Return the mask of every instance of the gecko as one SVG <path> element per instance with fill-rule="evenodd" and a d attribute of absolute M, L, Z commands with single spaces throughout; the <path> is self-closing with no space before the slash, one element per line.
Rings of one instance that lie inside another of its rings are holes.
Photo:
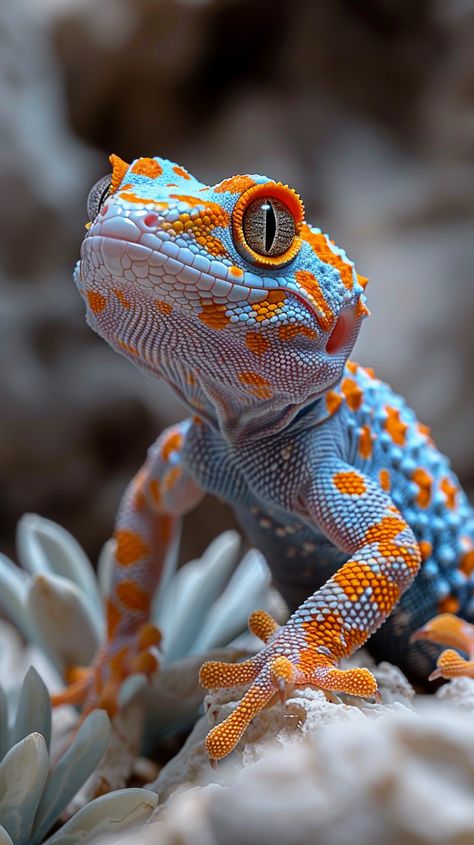
<path fill-rule="evenodd" d="M 90 668 L 71 667 L 67 685 L 53 703 L 78 702 L 116 712 L 120 685 L 132 671 L 151 676 L 158 668 L 159 631 L 149 622 L 151 600 L 181 518 L 209 492 L 230 505 L 248 541 L 262 552 L 292 615 L 282 627 L 264 610 L 252 613 L 248 628 L 264 642 L 261 651 L 241 663 L 206 662 L 199 676 L 204 688 L 245 687 L 233 713 L 209 732 L 206 743 L 212 761 L 230 754 L 256 713 L 296 686 L 315 686 L 331 697 L 344 693 L 370 699 L 379 695 L 375 676 L 366 668 L 341 668 L 339 662 L 367 642 L 373 657 L 397 663 L 412 678 L 424 679 L 439 650 L 430 643 L 471 647 L 474 641 L 461 626 L 474 617 L 474 513 L 448 462 L 404 400 L 370 370 L 350 358 L 363 319 L 369 314 L 365 291 L 367 279 L 357 273 L 347 254 L 319 229 L 306 222 L 303 201 L 293 188 L 261 175 L 237 175 L 208 187 L 181 166 L 161 157 L 140 157 L 129 164 L 112 154 L 112 173 L 97 182 L 89 194 L 87 229 L 74 275 L 90 327 L 142 371 L 167 382 L 189 410 L 189 418 L 165 430 L 150 448 L 145 463 L 125 491 L 116 519 L 113 579 L 107 601 L 107 635 Z M 448 678 L 464 670 L 452 656 L 435 670 Z"/>

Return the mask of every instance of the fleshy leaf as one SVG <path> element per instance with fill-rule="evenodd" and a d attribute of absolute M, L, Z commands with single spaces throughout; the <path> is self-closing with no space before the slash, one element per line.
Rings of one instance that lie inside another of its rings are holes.
<path fill-rule="evenodd" d="M 101 710 L 95 710 L 90 713 L 81 726 L 73 742 L 60 759 L 56 767 L 50 774 L 39 805 L 35 822 L 34 834 L 31 841 L 31 845 L 38 843 L 56 821 L 60 814 L 77 792 L 95 768 L 105 751 L 110 733 L 110 722 L 105 712 Z"/>
<path fill-rule="evenodd" d="M 102 596 L 104 597 L 108 595 L 110 591 L 115 563 L 114 555 L 115 551 L 116 543 L 115 539 L 111 538 L 103 545 L 98 559 L 97 568 L 97 574 Z"/>
<path fill-rule="evenodd" d="M 11 838 L 5 829 L 1 824 L 0 827 L 0 845 L 13 845 L 12 839 Z"/>
<path fill-rule="evenodd" d="M 198 654 L 227 644 L 246 629 L 249 614 L 254 610 L 261 607 L 264 609 L 268 601 L 268 593 L 270 581 L 270 573 L 263 557 L 256 550 L 251 550 L 245 555 L 222 594 L 212 606 L 193 645 L 189 650 L 189 654 Z"/>
<path fill-rule="evenodd" d="M 31 582 L 26 600 L 27 608 L 36 629 L 36 636 L 61 673 L 70 665 L 89 665 L 101 639 L 101 633 L 99 629 L 100 621 L 81 590 L 74 582 L 50 573 L 36 575 Z"/>
<path fill-rule="evenodd" d="M 76 814 L 56 833 L 43 844 L 46 845 L 84 845 L 92 839 L 104 834 L 116 834 L 129 828 L 145 823 L 157 805 L 158 796 L 149 790 L 136 788 L 130 788 L 109 793 L 96 799 L 84 807 Z"/>
<path fill-rule="evenodd" d="M 34 633 L 25 610 L 25 605 L 28 580 L 27 575 L 8 558 L 4 555 L 0 553 L 0 608 L 5 614 L 7 618 L 11 620 L 27 640 L 34 640 Z"/>
<path fill-rule="evenodd" d="M 92 565 L 82 548 L 72 535 L 62 527 L 54 522 L 34 514 L 26 514 L 19 521 L 17 531 L 17 545 L 19 557 L 23 566 L 33 575 L 44 573 L 51 573 L 62 577 L 74 582 L 81 590 L 94 607 L 95 611 L 101 611 L 102 601 Z"/>
<path fill-rule="evenodd" d="M 30 666 L 23 680 L 16 716 L 11 738 L 10 744 L 17 743 L 30 734 L 37 732 L 43 736 L 47 748 L 49 748 L 51 736 L 51 709 L 49 693 L 42 679 L 34 668 Z"/>
<path fill-rule="evenodd" d="M 153 599 L 152 606 L 152 616 L 154 620 L 161 618 L 165 604 L 167 600 L 167 591 L 177 571 L 182 526 L 182 524 L 180 520 L 178 528 L 173 539 L 168 547 L 157 591 Z"/>
<path fill-rule="evenodd" d="M 5 693 L 2 687 L 0 685 L 0 762 L 7 752 L 10 744 L 9 739 L 8 712 L 7 701 Z"/>
<path fill-rule="evenodd" d="M 163 609 L 163 613 L 158 623 L 163 633 L 163 643 L 166 662 L 178 659 L 189 652 L 210 608 L 221 592 L 237 561 L 240 544 L 240 538 L 236 532 L 227 531 L 213 541 L 200 559 L 187 564 L 178 571 L 170 586 L 170 596 Z"/>
<path fill-rule="evenodd" d="M 11 748 L 0 765 L 0 823 L 8 833 L 16 845 L 30 845 L 30 835 L 35 815 L 48 773 L 48 753 L 44 739 L 39 733 L 32 733 Z"/>

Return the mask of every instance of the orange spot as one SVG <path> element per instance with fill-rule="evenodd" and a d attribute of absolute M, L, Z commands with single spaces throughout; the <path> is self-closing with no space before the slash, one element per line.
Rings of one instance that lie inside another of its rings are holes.
<path fill-rule="evenodd" d="M 139 534 L 135 532 L 124 530 L 119 530 L 115 532 L 116 548 L 115 556 L 120 566 L 129 566 L 134 564 L 137 560 L 150 554 L 150 549 L 147 543 L 143 541 Z"/>
<path fill-rule="evenodd" d="M 122 181 L 130 165 L 114 154 L 113 154 L 109 156 L 109 160 L 112 165 L 113 171 L 112 176 L 112 180 L 110 189 L 110 193 L 115 193 Z"/>
<path fill-rule="evenodd" d="M 285 295 L 284 291 L 274 290 L 269 292 L 265 300 L 252 304 L 252 309 L 255 313 L 257 322 L 262 322 L 277 314 L 283 308 L 285 301 Z"/>
<path fill-rule="evenodd" d="M 357 372 L 359 368 L 359 365 L 355 362 L 349 359 L 346 363 L 346 368 L 351 374 L 356 375 Z"/>
<path fill-rule="evenodd" d="M 164 460 L 168 461 L 172 453 L 180 450 L 182 446 L 183 442 L 183 438 L 180 432 L 176 431 L 170 433 L 165 440 L 161 447 L 161 455 Z"/>
<path fill-rule="evenodd" d="M 123 350 L 135 356 L 138 356 L 139 354 L 138 350 L 134 347 L 124 341 L 120 340 L 116 342 Z"/>
<path fill-rule="evenodd" d="M 159 483 L 156 479 L 152 479 L 149 484 L 149 488 L 153 501 L 155 505 L 159 505 L 161 500 L 161 488 Z"/>
<path fill-rule="evenodd" d="M 87 292 L 87 298 L 90 309 L 95 313 L 99 313 L 103 311 L 106 305 L 107 300 L 103 295 L 95 291 L 89 290 Z"/>
<path fill-rule="evenodd" d="M 459 568 L 467 575 L 470 575 L 474 570 L 474 549 L 473 549 L 466 552 L 461 558 L 460 564 Z"/>
<path fill-rule="evenodd" d="M 363 391 L 357 382 L 353 378 L 347 377 L 343 379 L 341 385 L 342 391 L 345 397 L 347 404 L 351 410 L 358 410 L 362 402 L 363 396 Z"/>
<path fill-rule="evenodd" d="M 356 273 L 357 280 L 360 286 L 364 289 L 365 289 L 369 281 L 368 278 Z"/>
<path fill-rule="evenodd" d="M 279 339 L 284 342 L 292 340 L 300 334 L 304 335 L 310 339 L 315 339 L 317 336 L 316 332 L 307 326 L 295 323 L 291 323 L 287 324 L 281 324 L 279 327 Z"/>
<path fill-rule="evenodd" d="M 106 612 L 107 614 L 107 636 L 108 640 L 113 640 L 115 637 L 117 629 L 121 619 L 121 614 L 119 610 L 109 597 L 107 600 Z"/>
<path fill-rule="evenodd" d="M 374 379 L 376 378 L 374 369 L 371 367 L 362 367 L 362 369 L 370 378 Z"/>
<path fill-rule="evenodd" d="M 215 227 L 228 228 L 229 218 L 228 212 L 217 203 L 188 195 L 170 194 L 170 197 L 181 202 L 185 202 L 193 208 L 200 207 L 199 213 L 192 217 L 187 213 L 180 214 L 179 222 L 186 233 L 195 237 L 197 243 L 201 245 L 206 251 L 216 256 L 227 256 L 227 249 L 220 239 L 211 233 Z"/>
<path fill-rule="evenodd" d="M 392 540 L 400 533 L 407 528 L 407 523 L 399 516 L 390 516 L 384 517 L 374 525 L 370 526 L 365 535 L 364 539 L 366 543 L 387 541 Z"/>
<path fill-rule="evenodd" d="M 315 304 L 319 313 L 318 320 L 324 332 L 328 332 L 332 325 L 334 320 L 334 314 L 323 294 L 318 281 L 314 275 L 308 271 L 303 270 L 295 272 L 295 277 L 298 282 Z"/>
<path fill-rule="evenodd" d="M 352 601 L 357 601 L 368 588 L 372 589 L 371 600 L 376 602 L 382 614 L 388 614 L 399 597 L 400 589 L 396 582 L 392 581 L 385 575 L 379 572 L 374 572 L 369 565 L 358 561 L 350 560 L 333 576 L 333 580 L 341 586 L 348 598 Z"/>
<path fill-rule="evenodd" d="M 230 318 L 226 314 L 227 306 L 223 304 L 217 304 L 212 301 L 207 301 L 201 300 L 202 312 L 197 316 L 200 320 L 212 329 L 221 330 L 227 327 L 230 322 Z"/>
<path fill-rule="evenodd" d="M 170 198 L 186 203 L 192 207 L 202 206 L 202 216 L 209 216 L 210 219 L 215 218 L 221 221 L 220 223 L 214 223 L 214 225 L 226 225 L 229 221 L 229 216 L 227 212 L 220 204 L 200 198 L 189 195 L 174 194 L 170 194 Z"/>
<path fill-rule="evenodd" d="M 191 180 L 191 177 L 187 171 L 183 168 L 177 165 L 172 168 L 172 169 L 175 174 L 187 180 Z"/>
<path fill-rule="evenodd" d="M 265 300 L 268 304 L 272 304 L 277 305 L 279 308 L 285 300 L 285 292 L 278 290 L 271 290 L 268 294 L 267 299 Z"/>
<path fill-rule="evenodd" d="M 238 373 L 238 377 L 241 383 L 247 387 L 249 393 L 251 393 L 259 398 L 266 399 L 272 397 L 271 383 L 257 373 L 252 371 L 246 371 L 244 372 Z"/>
<path fill-rule="evenodd" d="M 421 554 L 422 560 L 425 561 L 429 559 L 432 553 L 432 545 L 428 540 L 423 540 L 419 542 L 419 546 Z"/>
<path fill-rule="evenodd" d="M 391 407 L 386 407 L 386 410 L 388 417 L 384 424 L 386 430 L 397 445 L 405 445 L 406 439 L 406 433 L 409 426 L 400 420 L 400 411 Z"/>
<path fill-rule="evenodd" d="M 161 165 L 153 158 L 140 158 L 132 167 L 132 172 L 139 175 L 143 175 L 149 178 L 154 179 L 158 178 L 163 172 Z"/>
<path fill-rule="evenodd" d="M 216 257 L 228 255 L 227 249 L 220 239 L 213 235 L 200 235 L 195 237 L 197 242 L 204 247 L 207 252 Z M 196 226 L 192 228 L 198 229 L 197 217 L 194 222 L 196 222 Z"/>
<path fill-rule="evenodd" d="M 438 610 L 443 613 L 451 613 L 455 614 L 459 610 L 460 606 L 460 602 L 456 597 L 452 596 L 448 596 L 441 600 L 438 605 Z"/>
<path fill-rule="evenodd" d="M 440 488 L 446 497 L 446 506 L 450 509 L 455 509 L 457 500 L 458 488 L 449 478 L 445 476 L 441 480 L 440 484 Z"/>
<path fill-rule="evenodd" d="M 155 304 L 157 308 L 163 315 L 168 316 L 171 314 L 173 309 L 171 304 L 165 301 L 161 300 L 157 300 L 156 299 Z"/>
<path fill-rule="evenodd" d="M 371 312 L 364 302 L 360 297 L 357 301 L 354 313 L 356 317 L 370 316 Z"/>
<path fill-rule="evenodd" d="M 126 201 L 133 203 L 148 204 L 152 204 L 154 208 L 159 209 L 166 209 L 170 206 L 167 202 L 161 201 L 156 201 L 149 197 L 142 197 L 130 191 L 126 191 L 119 194 L 120 198 Z"/>
<path fill-rule="evenodd" d="M 255 185 L 255 181 L 249 176 L 237 175 L 224 180 L 214 189 L 216 193 L 227 192 L 237 194 L 242 193 Z"/>
<path fill-rule="evenodd" d="M 250 351 L 257 355 L 261 355 L 268 351 L 270 347 L 270 343 L 267 338 L 262 335 L 261 332 L 253 331 L 248 331 L 245 338 L 245 342 Z"/>
<path fill-rule="evenodd" d="M 307 224 L 303 224 L 301 228 L 301 237 L 309 244 L 320 260 L 321 260 L 337 269 L 340 274 L 341 280 L 345 288 L 352 289 L 353 285 L 353 269 L 352 265 L 345 261 L 333 252 L 325 235 L 321 233 L 314 233 Z"/>
<path fill-rule="evenodd" d="M 348 471 L 335 473 L 332 480 L 339 492 L 345 495 L 354 495 L 358 496 L 364 494 L 366 491 L 366 484 L 363 478 L 356 471 Z"/>
<path fill-rule="evenodd" d="M 418 421 L 417 425 L 417 429 L 419 433 L 426 437 L 429 443 L 433 444 L 433 440 L 431 436 L 431 429 L 426 425 Z"/>
<path fill-rule="evenodd" d="M 127 609 L 138 612 L 146 612 L 149 608 L 151 596 L 149 591 L 144 590 L 131 580 L 125 580 L 117 584 L 115 592 L 120 601 Z"/>
<path fill-rule="evenodd" d="M 173 530 L 174 520 L 172 516 L 168 515 L 162 515 L 159 520 L 156 527 L 157 529 L 157 540 L 162 543 L 166 544 L 170 541 L 172 534 Z"/>
<path fill-rule="evenodd" d="M 120 303 L 124 308 L 129 309 L 131 304 L 130 304 L 129 300 L 127 300 L 123 293 L 120 289 L 115 289 L 115 287 L 112 291 Z"/>
<path fill-rule="evenodd" d="M 229 271 L 231 275 L 237 277 L 235 278 L 240 278 L 244 275 L 244 271 L 240 268 L 235 265 L 232 265 L 229 269 Z"/>
<path fill-rule="evenodd" d="M 359 453 L 362 458 L 367 459 L 371 457 L 372 453 L 372 442 L 371 431 L 369 425 L 364 425 L 361 429 L 359 440 L 358 449 Z"/>
<path fill-rule="evenodd" d="M 141 512 L 146 510 L 147 504 L 146 497 L 142 487 L 138 487 L 134 493 L 133 502 L 133 507 L 136 511 Z"/>
<path fill-rule="evenodd" d="M 331 415 L 337 411 L 340 406 L 342 402 L 342 398 L 340 394 L 333 390 L 330 390 L 326 395 L 326 406 L 328 411 Z"/>
<path fill-rule="evenodd" d="M 381 487 L 384 491 L 389 492 L 391 488 L 391 480 L 389 471 L 386 469 L 381 469 L 379 472 L 379 482 Z"/>
<path fill-rule="evenodd" d="M 174 488 L 182 474 L 182 470 L 180 466 L 175 466 L 170 468 L 166 474 L 163 479 L 163 492 L 167 493 Z"/>
<path fill-rule="evenodd" d="M 420 488 L 416 498 L 417 504 L 422 508 L 427 508 L 431 500 L 432 485 L 433 481 L 432 477 L 424 468 L 418 468 L 413 471 L 412 478 L 413 480 L 418 486 Z"/>

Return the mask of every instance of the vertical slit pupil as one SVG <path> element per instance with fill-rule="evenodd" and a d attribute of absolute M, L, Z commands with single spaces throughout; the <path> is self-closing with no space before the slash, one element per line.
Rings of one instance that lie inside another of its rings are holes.
<path fill-rule="evenodd" d="M 268 254 L 272 248 L 276 234 L 276 224 L 277 224 L 275 212 L 272 203 L 268 199 L 262 207 L 265 214 L 265 250 Z"/>

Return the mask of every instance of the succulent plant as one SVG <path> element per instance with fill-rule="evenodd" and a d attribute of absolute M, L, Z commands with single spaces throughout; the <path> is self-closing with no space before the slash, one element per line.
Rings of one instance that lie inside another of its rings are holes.
<path fill-rule="evenodd" d="M 125 683 L 120 697 L 123 705 L 140 690 L 144 712 L 145 734 L 149 742 L 192 723 L 204 695 L 197 682 L 199 667 L 205 657 L 226 645 L 245 630 L 248 614 L 258 606 L 268 608 L 271 601 L 269 573 L 261 554 L 251 549 L 238 564 L 240 539 L 236 532 L 227 531 L 212 542 L 201 558 L 185 565 L 176 571 L 177 547 L 170 552 L 153 605 L 153 620 L 163 633 L 163 659 L 158 678 L 149 687 L 136 677 Z M 56 671 L 59 685 L 69 665 L 89 665 L 105 630 L 103 595 L 107 593 L 113 566 L 113 540 L 106 544 L 99 558 L 97 575 L 80 545 L 66 530 L 51 521 L 35 515 L 25 515 L 18 524 L 17 547 L 21 569 L 4 555 L 0 555 L 0 608 L 14 624 L 27 642 L 40 647 Z"/>
<path fill-rule="evenodd" d="M 42 841 L 52 845 L 73 845 L 86 842 L 100 834 L 123 830 L 133 822 L 139 823 L 149 817 L 157 803 L 156 793 L 141 789 L 128 789 L 96 799 L 83 808 L 48 839 L 44 838 L 76 793 L 96 767 L 106 749 L 110 733 L 110 723 L 104 711 L 93 710 L 84 721 L 64 754 L 56 761 L 50 750 L 52 720 L 49 693 L 44 683 L 34 668 L 30 667 L 23 681 L 16 706 L 12 707 L 4 690 L 0 686 L 0 845 L 39 845 Z"/>

